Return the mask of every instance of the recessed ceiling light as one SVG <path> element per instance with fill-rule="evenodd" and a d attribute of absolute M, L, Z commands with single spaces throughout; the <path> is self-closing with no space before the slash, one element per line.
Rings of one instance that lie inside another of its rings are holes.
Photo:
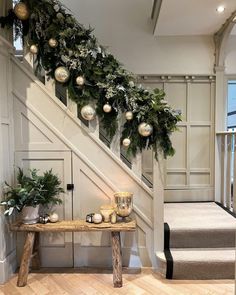
<path fill-rule="evenodd" d="M 225 11 L 225 7 L 222 5 L 220 6 L 218 6 L 216 10 L 217 10 L 218 13 L 223 13 Z"/>

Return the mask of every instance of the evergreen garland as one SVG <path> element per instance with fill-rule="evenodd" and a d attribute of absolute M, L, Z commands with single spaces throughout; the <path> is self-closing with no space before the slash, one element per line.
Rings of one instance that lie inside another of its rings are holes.
<path fill-rule="evenodd" d="M 78 104 L 80 110 L 86 104 L 96 104 L 96 112 L 108 136 L 112 139 L 116 132 L 118 124 L 117 119 L 119 113 L 123 113 L 127 111 L 132 111 L 134 116 L 132 120 L 126 122 L 123 127 L 121 143 L 125 137 L 130 139 L 131 143 L 127 149 L 127 153 L 135 156 L 137 152 L 147 148 L 153 148 L 157 159 L 158 151 L 163 151 L 164 157 L 175 154 L 170 138 L 171 133 L 177 129 L 176 126 L 181 119 L 180 114 L 172 109 L 164 99 L 165 93 L 161 90 L 156 89 L 152 91 L 147 90 L 140 86 L 135 85 L 135 76 L 124 69 L 120 63 L 98 43 L 96 39 L 92 34 L 91 28 L 87 29 L 79 23 L 72 15 L 68 13 L 65 7 L 57 0 L 22 0 L 27 6 L 30 12 L 30 16 L 28 20 L 21 21 L 16 16 L 12 8 L 6 17 L 0 17 L 0 21 L 1 27 L 14 27 L 15 40 L 20 37 L 27 41 L 27 45 L 37 45 L 38 51 L 36 58 L 38 70 L 42 68 L 53 78 L 55 70 L 60 66 L 66 67 L 70 72 L 70 80 L 64 84 L 68 89 L 69 97 Z M 141 122 L 145 122 L 153 126 L 153 131 L 151 135 L 147 137 L 141 136 L 138 131 L 138 127 Z M 78 86 L 75 81 L 77 76 L 84 76 L 86 83 L 82 86 Z M 51 37 L 58 41 L 58 46 L 55 48 L 50 47 L 48 42 Z M 109 113 L 103 112 L 103 107 L 108 101 L 113 110 Z"/>

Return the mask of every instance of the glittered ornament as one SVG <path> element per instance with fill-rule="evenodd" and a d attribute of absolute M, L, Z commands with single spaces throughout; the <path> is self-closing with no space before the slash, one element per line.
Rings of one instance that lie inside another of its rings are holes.
<path fill-rule="evenodd" d="M 26 20 L 28 19 L 30 14 L 29 11 L 29 10 L 26 4 L 22 2 L 21 2 L 17 4 L 16 4 L 14 8 L 14 12 L 18 19 L 22 20 Z"/>
<path fill-rule="evenodd" d="M 133 119 L 133 112 L 129 111 L 128 110 L 125 114 L 126 121 L 127 120 L 129 121 Z"/>
<path fill-rule="evenodd" d="M 33 54 L 37 54 L 38 52 L 38 47 L 34 44 L 30 46 L 30 52 Z"/>
<path fill-rule="evenodd" d="M 110 113 L 112 109 L 111 105 L 107 103 L 103 106 L 103 111 L 106 113 Z"/>
<path fill-rule="evenodd" d="M 83 107 L 82 107 L 81 111 L 81 115 L 85 120 L 90 121 L 94 119 L 95 118 L 95 114 L 96 114 L 95 110 L 92 106 L 88 105 L 87 105 Z"/>
<path fill-rule="evenodd" d="M 64 83 L 68 81 L 70 77 L 70 73 L 66 67 L 60 66 L 62 67 L 58 67 L 55 71 L 54 75 L 56 80 L 61 83 Z"/>
<path fill-rule="evenodd" d="M 82 76 L 78 76 L 76 79 L 76 84 L 80 86 L 83 86 L 85 83 L 85 78 Z"/>
<path fill-rule="evenodd" d="M 128 147 L 130 145 L 131 141 L 129 138 L 125 138 L 122 142 L 122 143 L 124 147 Z"/>
<path fill-rule="evenodd" d="M 58 41 L 56 39 L 52 38 L 50 38 L 48 42 L 49 46 L 52 48 L 56 48 L 58 45 Z"/>
<path fill-rule="evenodd" d="M 144 122 L 140 124 L 139 123 L 138 130 L 139 134 L 144 137 L 147 137 L 151 135 L 153 131 L 153 127 L 149 124 Z"/>
<path fill-rule="evenodd" d="M 49 216 L 49 221 L 53 223 L 55 223 L 59 221 L 59 217 L 57 213 L 56 212 L 52 212 Z"/>

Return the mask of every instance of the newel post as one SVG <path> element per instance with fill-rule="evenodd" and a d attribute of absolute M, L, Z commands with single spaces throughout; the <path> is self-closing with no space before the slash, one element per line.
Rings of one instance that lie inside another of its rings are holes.
<path fill-rule="evenodd" d="M 154 234 L 153 232 L 154 248 L 154 253 L 159 252 L 163 252 L 164 248 L 164 162 L 163 155 L 159 153 L 157 162 L 155 158 L 153 160 L 153 228 Z"/>

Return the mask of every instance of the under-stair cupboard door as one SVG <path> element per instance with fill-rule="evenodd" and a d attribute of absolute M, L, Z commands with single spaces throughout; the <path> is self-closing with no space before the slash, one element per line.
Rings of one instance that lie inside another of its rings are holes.
<path fill-rule="evenodd" d="M 57 174 L 62 182 L 61 185 L 64 189 L 65 193 L 60 195 L 64 204 L 55 207 L 55 211 L 59 214 L 59 218 L 68 220 L 72 219 L 72 191 L 67 191 L 67 184 L 72 183 L 71 154 L 69 151 L 45 152 L 16 152 L 15 158 L 16 166 L 23 168 L 25 172 L 29 169 L 33 169 L 34 168 L 39 169 L 41 174 L 45 171 L 52 169 L 53 173 Z M 40 243 L 40 251 L 42 267 L 73 267 L 73 254 L 72 233 L 45 233 L 41 234 Z M 18 257 L 20 254 L 24 241 L 23 237 L 18 233 Z"/>

